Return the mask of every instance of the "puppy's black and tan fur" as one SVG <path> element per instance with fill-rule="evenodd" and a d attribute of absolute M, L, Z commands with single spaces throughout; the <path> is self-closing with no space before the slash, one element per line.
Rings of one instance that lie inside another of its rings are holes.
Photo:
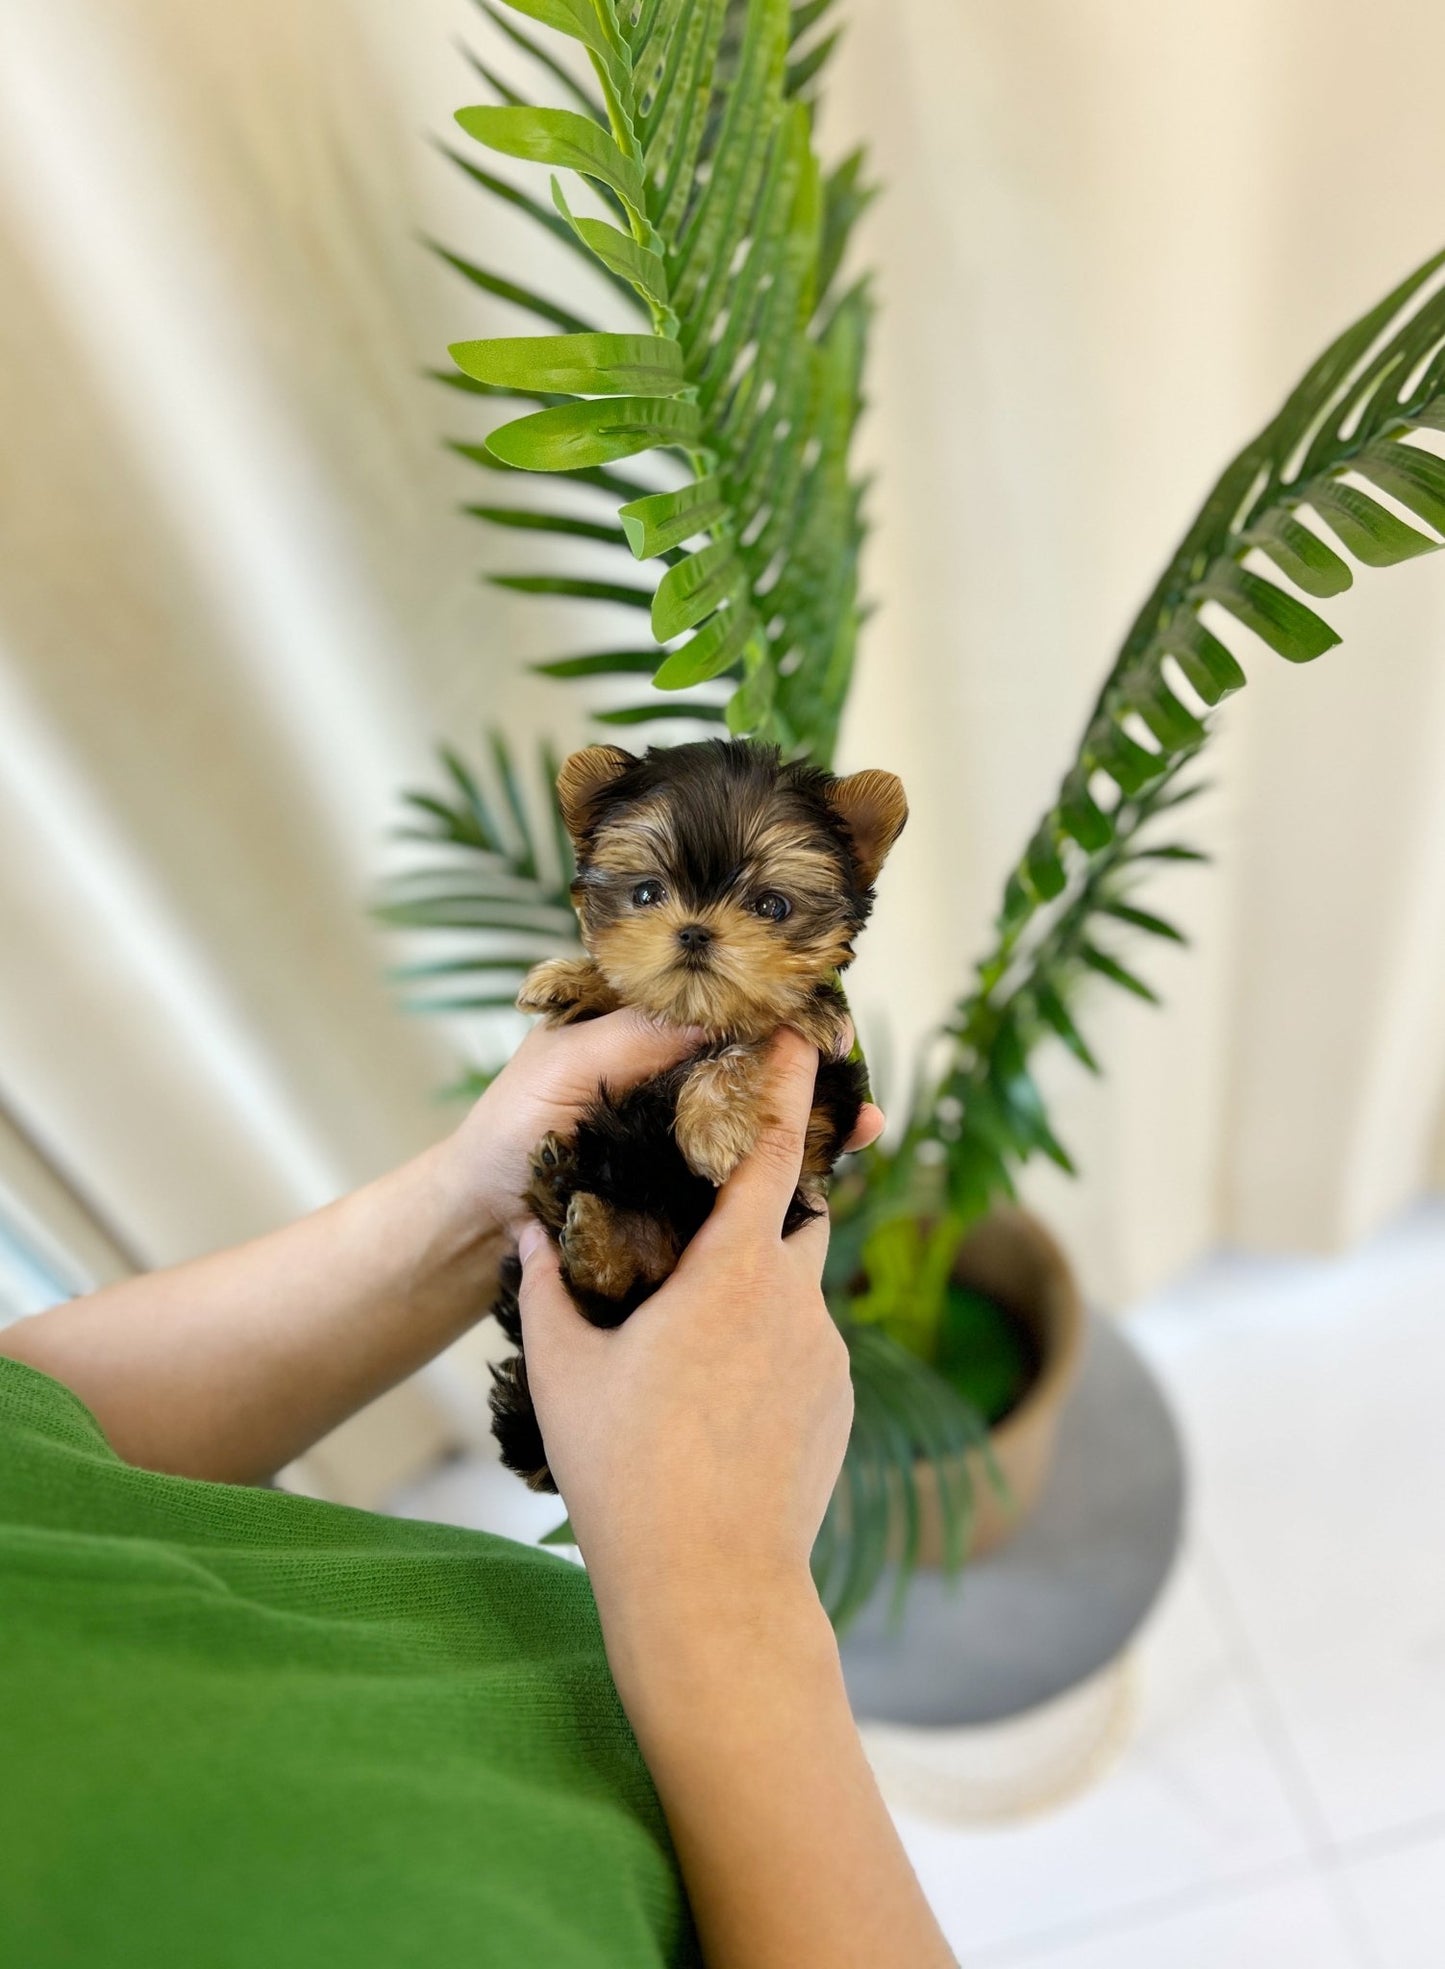
<path fill-rule="evenodd" d="M 602 1090 L 571 1140 L 548 1136 L 537 1149 L 525 1201 L 560 1246 L 563 1274 L 582 1312 L 596 1325 L 616 1326 L 666 1278 L 711 1208 L 716 1189 L 752 1147 L 767 1120 L 764 1046 L 780 1025 L 791 1025 L 818 1046 L 821 1057 L 802 1175 L 816 1197 L 856 1122 L 867 1087 L 860 1063 L 843 1057 L 847 1016 L 837 981 L 872 906 L 874 880 L 907 815 L 902 786 L 892 774 L 869 770 L 842 779 L 752 742 L 716 740 L 633 755 L 613 746 L 591 746 L 566 760 L 557 783 L 562 813 L 577 852 L 573 892 L 586 956 L 542 963 L 528 976 L 517 1004 L 561 1024 L 633 1005 L 666 1022 L 702 1028 L 707 1040 L 692 1058 L 622 1095 Z M 537 1489 L 554 1489 L 527 1385 L 512 1259 L 494 1311 L 519 1353 L 494 1369 L 493 1427 L 506 1463 Z M 788 1212 L 786 1235 L 819 1208 L 800 1187 Z"/>

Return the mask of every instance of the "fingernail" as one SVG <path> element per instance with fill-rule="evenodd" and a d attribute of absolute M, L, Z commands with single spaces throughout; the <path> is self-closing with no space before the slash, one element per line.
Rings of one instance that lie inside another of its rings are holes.
<path fill-rule="evenodd" d="M 530 1220 L 523 1226 L 518 1239 L 518 1256 L 524 1270 L 532 1256 L 545 1240 L 545 1232 L 535 1220 Z"/>

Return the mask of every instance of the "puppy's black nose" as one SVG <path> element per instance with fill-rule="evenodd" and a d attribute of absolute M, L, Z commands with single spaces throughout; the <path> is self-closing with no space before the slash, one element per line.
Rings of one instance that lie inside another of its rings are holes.
<path fill-rule="evenodd" d="M 712 942 L 712 932 L 704 925 L 693 923 L 682 926 L 677 932 L 678 941 L 688 953 L 700 953 Z"/>

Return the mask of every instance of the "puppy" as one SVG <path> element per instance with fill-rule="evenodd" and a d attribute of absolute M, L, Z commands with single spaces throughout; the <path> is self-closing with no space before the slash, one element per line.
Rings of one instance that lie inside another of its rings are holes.
<path fill-rule="evenodd" d="M 818 1213 L 817 1197 L 854 1126 L 867 1091 L 862 1062 L 845 1057 L 849 1025 L 838 978 L 872 906 L 874 881 L 908 814 L 901 782 L 886 771 L 864 771 L 842 779 L 756 742 L 711 740 L 634 755 L 614 746 L 594 745 L 567 758 L 558 779 L 559 804 L 577 856 L 572 892 L 586 955 L 538 964 L 523 985 L 517 1005 L 558 1025 L 635 1005 L 657 1019 L 700 1028 L 707 1038 L 694 1057 L 622 1095 L 602 1089 L 570 1141 L 549 1134 L 535 1151 L 525 1202 L 559 1244 L 563 1275 L 584 1316 L 599 1326 L 616 1326 L 669 1275 L 725 1181 L 767 1124 L 765 1042 L 786 1024 L 817 1045 L 821 1057 L 800 1186 L 784 1223 L 785 1236 Z M 492 1421 L 505 1463 L 537 1490 L 554 1490 L 528 1388 L 517 1299 L 520 1270 L 507 1260 L 494 1313 L 519 1352 L 493 1369 Z"/>

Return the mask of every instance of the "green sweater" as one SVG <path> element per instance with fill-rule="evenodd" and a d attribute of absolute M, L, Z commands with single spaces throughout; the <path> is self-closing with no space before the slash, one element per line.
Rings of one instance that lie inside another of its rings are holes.
<path fill-rule="evenodd" d="M 122 1464 L 81 1402 L 43 1374 L 0 1357 L 0 1963 L 23 1969 L 309 1969 L 584 1969 L 696 1963 L 696 1945 L 658 1803 L 611 1684 L 586 1575 L 559 1558 L 475 1532 L 384 1518 L 276 1492 L 164 1477 Z"/>

